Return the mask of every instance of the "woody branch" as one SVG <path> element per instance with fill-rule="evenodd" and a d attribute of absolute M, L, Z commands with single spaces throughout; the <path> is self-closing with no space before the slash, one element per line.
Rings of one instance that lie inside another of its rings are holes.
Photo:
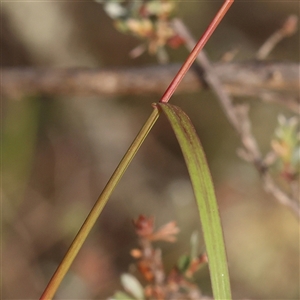
<path fill-rule="evenodd" d="M 5 68 L 1 70 L 2 81 L 1 86 L 3 96 L 9 98 L 21 98 L 25 96 L 43 94 L 55 96 L 59 95 L 78 96 L 97 96 L 101 95 L 110 96 L 150 94 L 157 94 L 162 93 L 179 68 L 179 64 L 172 64 L 165 66 L 148 66 L 136 68 L 120 69 L 47 69 L 25 68 Z M 283 95 L 284 105 L 295 112 L 299 112 L 299 64 L 293 63 L 247 62 L 241 63 L 234 62 L 228 63 L 213 63 L 214 70 L 227 92 L 234 96 L 258 96 L 280 102 L 279 97 L 271 97 L 279 93 Z M 179 87 L 177 92 L 194 92 L 206 88 L 205 80 L 202 73 L 194 67 L 188 73 Z"/>

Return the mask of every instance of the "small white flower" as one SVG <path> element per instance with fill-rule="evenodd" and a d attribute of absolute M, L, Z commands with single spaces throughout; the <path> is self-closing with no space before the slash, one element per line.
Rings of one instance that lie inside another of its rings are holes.
<path fill-rule="evenodd" d="M 127 12 L 127 10 L 122 6 L 118 3 L 114 2 L 107 2 L 109 3 L 105 3 L 104 8 L 105 12 L 113 19 L 123 16 L 125 16 Z"/>

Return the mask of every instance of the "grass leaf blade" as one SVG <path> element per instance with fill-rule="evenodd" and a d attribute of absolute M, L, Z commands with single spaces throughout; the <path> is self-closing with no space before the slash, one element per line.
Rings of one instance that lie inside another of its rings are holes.
<path fill-rule="evenodd" d="M 206 158 L 199 139 L 193 126 L 189 118 L 180 108 L 170 104 L 164 103 L 159 103 L 155 105 L 164 112 L 173 129 L 181 148 L 190 176 L 199 211 L 208 258 L 213 294 L 215 299 L 232 299 L 231 294 L 229 277 L 225 247 L 220 218 L 212 181 Z"/>

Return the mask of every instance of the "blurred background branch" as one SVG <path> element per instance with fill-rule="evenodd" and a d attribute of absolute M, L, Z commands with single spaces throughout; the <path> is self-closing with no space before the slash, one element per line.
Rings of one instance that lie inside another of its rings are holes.
<path fill-rule="evenodd" d="M 147 66 L 137 68 L 117 69 L 53 69 L 19 68 L 1 69 L 2 79 L 1 83 L 2 95 L 9 98 L 21 98 L 25 96 L 32 96 L 43 95 L 56 96 L 60 95 L 71 96 L 109 96 L 155 94 L 161 94 L 167 86 L 180 66 L 179 64 Z M 259 62 L 254 61 L 250 62 L 244 62 L 217 63 L 213 64 L 214 73 L 217 75 L 227 92 L 234 96 L 259 96 L 277 93 L 283 94 L 281 104 L 285 105 L 294 112 L 299 113 L 299 64 L 293 63 Z M 205 80 L 200 70 L 194 67 L 186 76 L 177 91 L 182 93 L 198 91 L 206 87 Z"/>
<path fill-rule="evenodd" d="M 298 29 L 298 16 L 293 14 L 288 17 L 281 28 L 275 31 L 263 44 L 259 49 L 257 52 L 256 57 L 258 60 L 262 60 L 267 58 L 272 50 L 275 48 L 277 44 L 285 38 L 289 37 L 296 33 Z"/>

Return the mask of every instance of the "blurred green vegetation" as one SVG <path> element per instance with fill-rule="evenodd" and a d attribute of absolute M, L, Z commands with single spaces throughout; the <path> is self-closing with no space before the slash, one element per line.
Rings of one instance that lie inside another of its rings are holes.
<path fill-rule="evenodd" d="M 12 203 L 9 204 L 16 208 L 17 208 L 24 195 L 24 190 L 28 181 L 32 167 L 38 132 L 38 128 L 40 124 L 40 99 L 24 99 L 21 102 L 11 101 L 6 102 L 4 109 L 5 113 L 2 125 L 3 134 L 2 137 L 2 145 L 1 150 L 3 162 L 2 167 L 2 171 L 5 176 L 3 178 L 3 185 L 5 188 L 5 197 L 11 199 Z"/>

